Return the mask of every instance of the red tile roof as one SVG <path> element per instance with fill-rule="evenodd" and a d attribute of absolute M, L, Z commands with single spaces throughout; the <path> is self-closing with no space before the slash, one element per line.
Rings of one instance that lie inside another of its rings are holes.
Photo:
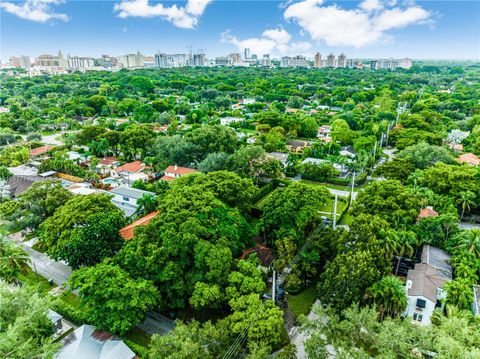
<path fill-rule="evenodd" d="M 31 150 L 30 151 L 30 156 L 36 156 L 47 153 L 49 151 L 53 148 L 53 147 L 46 145 L 47 146 L 43 146 L 35 148 Z"/>
<path fill-rule="evenodd" d="M 155 211 L 141 218 L 134 222 L 119 230 L 120 236 L 126 240 L 128 240 L 134 238 L 134 229 L 138 226 L 143 226 L 148 224 L 152 219 L 158 215 L 158 212 Z"/>
<path fill-rule="evenodd" d="M 464 163 L 475 166 L 479 166 L 480 164 L 480 158 L 474 154 L 472 153 L 466 153 L 464 154 L 463 154 L 457 158 L 457 162 Z"/>
<path fill-rule="evenodd" d="M 119 161 L 114 157 L 105 157 L 98 163 L 102 165 L 106 165 L 108 166 Z"/>
<path fill-rule="evenodd" d="M 135 173 L 140 171 L 148 167 L 139 161 L 133 161 L 135 162 L 126 163 L 123 165 L 116 168 L 115 169 L 115 170 L 117 173 L 122 172 L 126 172 Z"/>
<path fill-rule="evenodd" d="M 197 170 L 189 168 L 176 166 L 169 166 L 165 169 L 165 173 L 172 173 L 180 175 L 183 175 L 198 172 Z"/>
<path fill-rule="evenodd" d="M 434 208 L 428 206 L 425 208 L 421 209 L 421 210 L 418 216 L 419 219 L 425 218 L 434 217 L 438 216 L 438 212 L 432 209 Z"/>
<path fill-rule="evenodd" d="M 165 175 L 161 177 L 160 180 L 165 180 L 163 181 L 171 182 L 175 180 L 175 177 Z"/>

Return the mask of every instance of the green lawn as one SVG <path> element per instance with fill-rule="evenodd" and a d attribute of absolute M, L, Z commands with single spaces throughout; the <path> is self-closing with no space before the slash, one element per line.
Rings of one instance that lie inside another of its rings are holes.
<path fill-rule="evenodd" d="M 298 317 L 303 314 L 306 315 L 310 312 L 310 310 L 317 297 L 316 290 L 316 283 L 311 283 L 308 287 L 298 294 L 294 295 L 290 295 L 290 294 L 286 297 L 288 305 L 290 309 L 298 319 Z"/>
<path fill-rule="evenodd" d="M 342 219 L 339 224 L 344 225 L 348 225 L 350 226 L 353 222 L 353 217 L 348 213 L 346 213 L 342 218 Z"/>
<path fill-rule="evenodd" d="M 126 333 L 125 338 L 133 342 L 146 348 L 148 348 L 149 345 L 151 340 L 151 336 L 149 334 L 138 328 L 134 328 L 132 329 Z"/>
<path fill-rule="evenodd" d="M 30 267 L 26 267 L 23 273 L 21 273 L 17 278 L 26 285 L 36 288 L 39 293 L 46 294 L 56 286 L 53 284 L 49 284 L 47 279 L 41 276 L 36 274 Z"/>

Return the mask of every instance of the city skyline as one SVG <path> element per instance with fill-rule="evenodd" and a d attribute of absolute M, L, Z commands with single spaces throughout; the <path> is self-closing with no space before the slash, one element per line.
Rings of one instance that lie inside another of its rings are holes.
<path fill-rule="evenodd" d="M 4 1 L 0 4 L 1 15 L 1 60 L 6 62 L 10 56 L 28 55 L 33 58 L 43 54 L 54 54 L 60 49 L 65 54 L 98 57 L 104 54 L 115 56 L 137 52 L 152 55 L 159 51 L 167 53 L 186 53 L 190 45 L 194 52 L 201 49 L 211 57 L 223 56 L 250 48 L 252 54 L 262 55 L 267 53 L 279 58 L 286 55 L 292 56 L 300 54 L 313 58 L 317 51 L 325 55 L 347 53 L 352 58 L 395 58 L 408 57 L 414 59 L 480 59 L 479 13 L 480 3 L 471 1 L 412 2 L 369 0 L 355 2 L 308 0 L 281 3 L 272 1 L 267 2 L 190 0 L 186 2 L 156 2 L 144 0 L 102 1 L 97 2 L 49 0 L 27 0 L 18 2 Z"/>

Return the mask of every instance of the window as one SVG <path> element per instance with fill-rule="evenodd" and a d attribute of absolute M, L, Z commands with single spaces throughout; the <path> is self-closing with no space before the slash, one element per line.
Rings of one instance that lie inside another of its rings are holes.
<path fill-rule="evenodd" d="M 413 316 L 413 320 L 420 322 L 422 322 L 423 316 L 422 314 L 415 312 L 414 312 Z"/>

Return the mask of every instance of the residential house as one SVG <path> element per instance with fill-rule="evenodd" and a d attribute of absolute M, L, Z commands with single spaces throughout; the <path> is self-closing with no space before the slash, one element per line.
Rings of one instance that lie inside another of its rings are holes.
<path fill-rule="evenodd" d="M 244 120 L 244 118 L 232 117 L 224 117 L 220 118 L 220 124 L 223 125 L 229 125 L 233 123 L 243 122 Z"/>
<path fill-rule="evenodd" d="M 438 212 L 433 209 L 434 208 L 430 206 L 426 206 L 426 207 L 421 209 L 417 218 L 417 222 L 418 221 L 425 218 L 436 217 L 439 215 Z"/>
<path fill-rule="evenodd" d="M 76 151 L 69 151 L 65 153 L 67 154 L 66 155 L 69 160 L 74 162 L 77 163 L 85 163 L 87 160 L 87 156 L 84 155 Z"/>
<path fill-rule="evenodd" d="M 70 359 L 74 358 L 83 359 L 132 359 L 137 357 L 135 353 L 120 339 L 105 331 L 98 330 L 93 325 L 82 325 L 62 339 L 63 346 L 56 355 L 56 359 Z"/>
<path fill-rule="evenodd" d="M 99 174 L 104 175 L 109 175 L 112 171 L 113 169 L 118 167 L 121 163 L 114 157 L 104 157 L 103 159 L 99 161 L 98 165 L 96 166 L 96 170 Z"/>
<path fill-rule="evenodd" d="M 344 146 L 339 153 L 342 156 L 350 158 L 354 158 L 356 155 L 355 151 L 353 147 L 354 146 Z"/>
<path fill-rule="evenodd" d="M 122 177 L 125 183 L 129 185 L 137 180 L 147 181 L 152 177 L 147 173 L 153 169 L 137 160 L 137 161 L 126 163 L 124 165 L 116 167 L 111 173 L 111 177 Z"/>
<path fill-rule="evenodd" d="M 152 219 L 158 215 L 158 212 L 155 211 L 135 221 L 119 230 L 120 235 L 123 239 L 128 240 L 134 238 L 134 231 L 136 227 L 140 226 L 144 226 L 148 224 Z"/>
<path fill-rule="evenodd" d="M 168 166 L 165 170 L 164 175 L 161 179 L 162 180 L 170 182 L 182 176 L 193 173 L 198 172 L 197 170 L 189 168 L 184 167 L 180 167 L 176 165 L 172 166 Z"/>
<path fill-rule="evenodd" d="M 297 153 L 301 153 L 307 148 L 311 147 L 311 143 L 310 141 L 300 140 L 291 140 L 286 143 L 286 147 L 288 151 Z"/>
<path fill-rule="evenodd" d="M 7 179 L 6 182 L 10 187 L 10 193 L 12 198 L 16 198 L 21 194 L 29 189 L 34 183 L 44 181 L 50 178 L 39 176 L 25 176 L 21 175 L 19 176 L 14 175 Z"/>
<path fill-rule="evenodd" d="M 58 313 L 52 310 L 48 310 L 47 315 L 51 322 L 56 333 L 62 329 L 62 319 L 63 317 Z"/>
<path fill-rule="evenodd" d="M 145 195 L 154 196 L 155 193 L 124 186 L 120 186 L 109 191 L 104 191 L 108 194 L 113 195 L 111 200 L 113 204 L 123 211 L 126 216 L 129 217 L 133 215 L 137 211 L 138 205 L 138 201 L 141 197 Z"/>
<path fill-rule="evenodd" d="M 406 285 L 407 303 L 407 307 L 404 313 L 405 316 L 411 317 L 413 322 L 423 325 L 429 325 L 435 308 L 444 308 L 444 300 L 447 296 L 443 286 L 452 279 L 452 268 L 450 264 L 450 255 L 446 252 L 438 248 L 428 245 L 424 245 L 422 249 L 421 262 L 416 264 L 414 268 L 408 271 Z"/>
<path fill-rule="evenodd" d="M 37 175 L 38 171 L 36 167 L 30 164 L 25 164 L 14 167 L 8 167 L 9 172 L 13 175 L 22 176 L 33 176 Z"/>
<path fill-rule="evenodd" d="M 479 157 L 472 153 L 466 153 L 461 155 L 455 160 L 460 163 L 465 163 L 472 166 L 480 166 L 480 157 Z"/>
<path fill-rule="evenodd" d="M 81 182 L 83 183 L 74 183 L 70 184 L 66 187 L 65 188 L 69 191 L 74 194 L 81 195 L 89 195 L 94 193 L 98 193 L 98 189 L 92 188 L 91 184 L 86 182 Z"/>
<path fill-rule="evenodd" d="M 30 150 L 29 154 L 31 158 L 41 156 L 46 154 L 51 150 L 54 148 L 51 146 L 46 145 L 44 146 L 38 147 L 31 150 Z"/>
<path fill-rule="evenodd" d="M 330 138 L 331 128 L 331 126 L 329 125 L 321 125 L 317 130 L 317 137 L 320 138 Z"/>
<path fill-rule="evenodd" d="M 272 263 L 273 263 L 274 257 L 271 249 L 266 246 L 261 244 L 258 244 L 255 246 L 244 250 L 240 258 L 241 259 L 246 259 L 253 253 L 255 253 L 260 262 L 260 265 L 265 268 L 269 269 Z"/>
<path fill-rule="evenodd" d="M 271 152 L 267 154 L 269 155 L 280 161 L 282 163 L 283 167 L 286 167 L 289 154 L 288 153 L 278 152 Z"/>
<path fill-rule="evenodd" d="M 246 141 L 247 143 L 248 144 L 255 144 L 257 142 L 257 138 L 255 137 L 249 137 L 249 139 L 248 137 Z"/>
<path fill-rule="evenodd" d="M 332 165 L 334 169 L 335 169 L 340 172 L 340 176 L 346 176 L 348 173 L 348 169 L 345 165 L 336 163 L 333 163 L 327 160 L 323 159 L 314 158 L 308 157 L 302 161 L 302 164 L 309 164 L 320 165 L 324 163 L 327 163 Z"/>

